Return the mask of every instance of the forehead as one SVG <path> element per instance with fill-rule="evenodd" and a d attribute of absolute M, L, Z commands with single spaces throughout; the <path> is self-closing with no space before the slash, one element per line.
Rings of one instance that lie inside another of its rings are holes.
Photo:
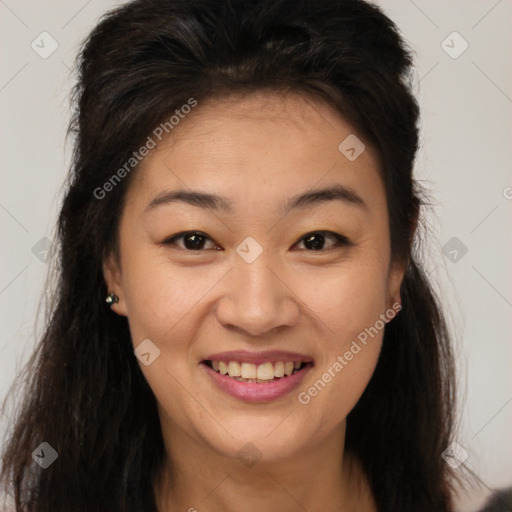
<path fill-rule="evenodd" d="M 283 203 L 283 200 L 307 189 L 313 189 L 338 183 L 359 191 L 361 195 L 374 199 L 384 195 L 377 154 L 371 145 L 362 140 L 334 108 L 316 99 L 296 94 L 260 93 L 209 100 L 201 103 L 174 128 L 141 163 L 129 192 L 134 200 L 147 202 L 149 197 L 165 190 L 186 189 L 198 189 L 231 198 L 234 209 L 253 204 Z M 350 147 L 355 147 L 356 159 L 351 158 L 354 154 Z"/>

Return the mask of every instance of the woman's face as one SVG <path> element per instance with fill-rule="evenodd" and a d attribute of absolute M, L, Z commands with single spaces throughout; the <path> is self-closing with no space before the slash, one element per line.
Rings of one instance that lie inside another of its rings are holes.
<path fill-rule="evenodd" d="M 343 439 L 345 419 L 367 386 L 380 354 L 384 323 L 396 314 L 403 269 L 390 264 L 390 240 L 385 190 L 380 177 L 376 154 L 367 143 L 365 150 L 349 125 L 325 104 L 296 95 L 281 96 L 262 93 L 199 104 L 142 163 L 130 185 L 120 223 L 120 265 L 112 258 L 103 266 L 109 287 L 120 298 L 113 311 L 128 317 L 133 342 L 140 360 L 139 364 L 157 399 L 163 432 L 176 437 L 187 437 L 191 442 L 225 456 L 236 457 L 248 451 L 250 456 L 272 461 L 306 451 L 331 438 Z M 300 364 L 298 371 L 287 377 L 291 369 Z M 329 188 L 333 193 L 313 194 Z"/>

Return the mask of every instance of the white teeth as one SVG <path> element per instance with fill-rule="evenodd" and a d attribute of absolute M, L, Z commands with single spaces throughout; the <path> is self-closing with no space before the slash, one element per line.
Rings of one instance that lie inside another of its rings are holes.
<path fill-rule="evenodd" d="M 274 366 L 274 376 L 277 377 L 283 377 L 284 375 L 284 362 L 280 361 L 278 362 L 276 362 Z"/>
<path fill-rule="evenodd" d="M 257 367 L 257 379 L 262 380 L 272 380 L 274 377 L 274 367 L 272 363 L 268 362 Z"/>
<path fill-rule="evenodd" d="M 240 377 L 241 375 L 241 367 L 239 363 L 238 362 L 230 361 L 228 367 L 228 372 L 230 377 Z"/>
<path fill-rule="evenodd" d="M 256 382 L 260 383 L 269 382 L 276 378 L 280 378 L 294 374 L 302 367 L 302 361 L 288 362 L 279 361 L 275 363 L 267 362 L 260 365 L 249 363 L 240 363 L 236 361 L 222 362 L 224 361 L 211 361 L 212 369 L 224 375 L 228 374 L 230 377 L 243 382 Z"/>
<path fill-rule="evenodd" d="M 255 364 L 247 363 L 242 363 L 241 366 L 241 376 L 245 379 L 256 379 L 257 377 L 257 369 Z"/>

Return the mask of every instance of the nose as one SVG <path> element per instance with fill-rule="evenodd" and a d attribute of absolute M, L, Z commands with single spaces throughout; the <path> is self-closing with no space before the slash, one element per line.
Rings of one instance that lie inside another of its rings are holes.
<path fill-rule="evenodd" d="M 258 259 L 251 263 L 247 263 L 241 258 L 237 258 L 234 269 L 228 273 L 224 282 L 225 292 L 217 304 L 216 315 L 220 324 L 227 328 L 242 331 L 250 336 L 259 337 L 267 336 L 275 331 L 296 325 L 300 316 L 300 302 L 294 290 L 294 282 L 286 282 L 286 276 L 277 268 L 273 268 L 262 254 Z"/>

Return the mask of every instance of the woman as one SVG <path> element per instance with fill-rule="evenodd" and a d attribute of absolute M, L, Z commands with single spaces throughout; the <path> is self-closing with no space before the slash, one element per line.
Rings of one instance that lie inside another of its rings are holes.
<path fill-rule="evenodd" d="M 3 478 L 19 511 L 50 511 L 291 510 L 427 512 L 452 510 L 450 467 L 442 456 L 451 440 L 454 393 L 451 348 L 442 312 L 414 252 L 423 200 L 411 173 L 418 145 L 418 107 L 407 82 L 413 61 L 396 27 L 378 8 L 361 0 L 269 1 L 141 0 L 127 3 L 102 18 L 81 49 L 72 132 L 76 135 L 74 160 L 59 220 L 60 252 L 58 289 L 46 332 L 30 365 L 26 397 L 3 458 Z"/>

